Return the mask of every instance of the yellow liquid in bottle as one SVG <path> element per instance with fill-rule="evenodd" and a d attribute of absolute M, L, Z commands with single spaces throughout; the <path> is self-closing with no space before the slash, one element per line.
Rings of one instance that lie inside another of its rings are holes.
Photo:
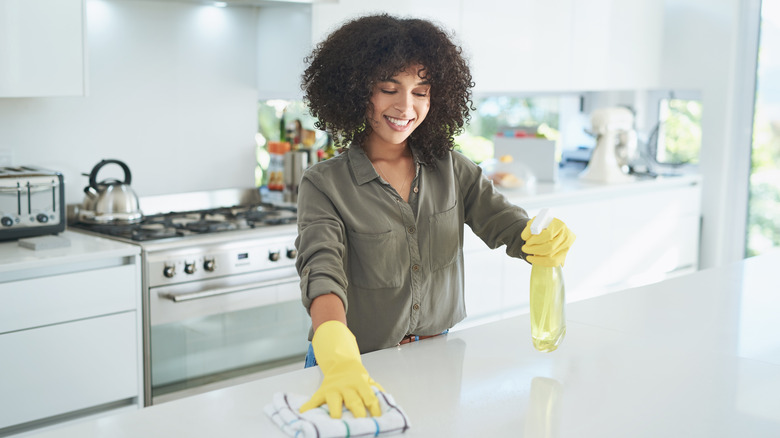
<path fill-rule="evenodd" d="M 544 352 L 554 351 L 560 344 L 565 334 L 566 329 L 564 308 L 565 300 L 565 291 L 561 266 L 553 268 L 532 265 L 530 281 L 530 309 L 531 331 L 534 347 L 538 350 Z"/>

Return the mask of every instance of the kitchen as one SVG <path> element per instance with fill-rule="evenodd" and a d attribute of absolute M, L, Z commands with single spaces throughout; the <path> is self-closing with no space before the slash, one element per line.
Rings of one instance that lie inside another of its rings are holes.
<path fill-rule="evenodd" d="M 117 1 L 86 1 L 87 28 L 84 83 L 87 97 L 2 98 L 0 104 L 0 150 L 11 152 L 13 165 L 31 163 L 64 172 L 67 203 L 80 202 L 87 179 L 81 175 L 105 157 L 121 158 L 133 171 L 133 188 L 141 197 L 253 186 L 254 180 L 257 99 L 297 97 L 296 76 L 300 57 L 274 51 L 280 47 L 305 47 L 324 32 L 323 23 L 337 19 L 327 3 L 311 5 L 290 5 L 271 3 L 260 8 L 242 7 L 213 8 L 183 2 Z M 668 27 L 649 44 L 665 56 L 654 63 L 658 77 L 636 79 L 636 84 L 618 84 L 620 88 L 643 88 L 660 84 L 675 88 L 701 88 L 709 117 L 703 120 L 706 141 L 700 162 L 703 224 L 698 264 L 701 268 L 717 266 L 742 258 L 736 242 L 721 238 L 739 222 L 732 213 L 744 201 L 728 181 L 741 180 L 740 157 L 729 139 L 738 135 L 738 90 L 725 84 L 740 84 L 730 66 L 741 53 L 735 51 L 726 56 L 697 48 L 728 47 L 738 30 L 738 2 L 697 4 L 708 14 L 695 14 L 696 2 L 672 2 L 664 13 L 673 14 L 663 22 Z M 569 75 L 576 54 L 549 59 L 551 74 L 540 68 L 525 83 L 532 84 L 532 93 L 577 90 Z M 436 14 L 439 20 L 458 24 L 464 15 L 475 15 L 473 3 L 465 2 L 463 10 L 439 5 L 409 6 L 410 13 Z M 496 71 L 475 71 L 477 81 L 502 88 L 482 90 L 486 94 L 504 91 L 507 81 Z M 681 20 L 708 32 L 706 41 L 674 34 L 688 29 L 674 27 Z M 562 44 L 558 29 L 550 25 L 543 40 L 552 45 Z M 514 42 L 517 50 L 533 51 L 527 35 Z M 646 64 L 629 62 L 639 72 L 648 72 Z M 353 9 L 356 2 L 341 1 L 339 5 Z M 259 53 L 272 53 L 270 66 Z M 313 21 L 308 11 L 316 12 L 323 21 Z M 559 16 L 555 24 L 565 27 L 566 17 Z M 526 91 L 516 85 L 506 91 L 521 93 Z M 464 24 L 464 41 L 470 37 Z M 480 29 L 471 27 L 471 37 Z M 277 43 L 279 33 L 286 37 Z"/>

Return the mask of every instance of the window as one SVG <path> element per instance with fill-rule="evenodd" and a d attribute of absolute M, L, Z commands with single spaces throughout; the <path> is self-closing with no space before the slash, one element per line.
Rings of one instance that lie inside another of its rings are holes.
<path fill-rule="evenodd" d="M 527 97 L 492 96 L 475 99 L 474 104 L 476 111 L 471 112 L 471 121 L 462 134 L 455 139 L 456 148 L 473 161 L 480 163 L 493 157 L 493 137 L 497 135 L 522 135 L 543 136 L 552 140 L 558 140 L 560 136 L 558 132 L 561 96 Z"/>
<path fill-rule="evenodd" d="M 746 256 L 758 255 L 780 246 L 780 88 L 778 87 L 780 75 L 780 6 L 777 2 L 762 2 L 760 34 L 756 83 L 756 92 L 751 160 L 746 243 Z"/>
<path fill-rule="evenodd" d="M 702 130 L 701 126 L 702 106 L 698 92 L 682 91 L 654 91 L 648 93 L 651 106 L 649 117 L 656 115 L 657 119 L 650 120 L 655 125 L 650 131 L 647 141 L 647 155 L 659 167 L 698 163 L 701 144 Z M 652 107 L 654 101 L 656 106 Z"/>
<path fill-rule="evenodd" d="M 694 100 L 667 98 L 660 101 L 659 113 L 658 140 L 655 157 L 661 163 L 697 163 L 701 144 L 701 115 L 702 109 L 701 102 Z"/>

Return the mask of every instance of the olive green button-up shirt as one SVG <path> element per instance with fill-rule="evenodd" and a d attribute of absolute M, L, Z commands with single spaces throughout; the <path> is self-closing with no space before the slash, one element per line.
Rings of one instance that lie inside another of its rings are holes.
<path fill-rule="evenodd" d="M 465 223 L 492 249 L 506 244 L 507 255 L 523 258 L 521 233 L 529 219 L 524 210 L 510 203 L 496 190 L 477 165 L 458 152 L 450 152 L 433 166 L 418 165 L 416 176 L 411 185 L 408 203 L 377 173 L 362 148 L 353 146 L 345 153 L 312 166 L 304 173 L 298 195 L 297 268 L 300 276 L 303 305 L 309 310 L 313 298 L 332 292 L 340 297 L 345 306 L 348 326 L 355 336 L 362 353 L 397 345 L 405 335 L 436 335 L 452 327 L 466 316 L 464 298 L 463 234 Z"/>

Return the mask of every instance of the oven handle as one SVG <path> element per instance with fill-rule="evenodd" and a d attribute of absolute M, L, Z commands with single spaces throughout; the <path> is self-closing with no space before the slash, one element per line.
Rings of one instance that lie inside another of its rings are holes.
<path fill-rule="evenodd" d="M 258 288 L 274 286 L 286 283 L 299 281 L 299 277 L 296 275 L 278 279 L 256 282 L 237 286 L 213 289 L 202 291 L 186 293 L 159 293 L 160 298 L 165 298 L 177 303 L 227 294 L 236 293 Z"/>

